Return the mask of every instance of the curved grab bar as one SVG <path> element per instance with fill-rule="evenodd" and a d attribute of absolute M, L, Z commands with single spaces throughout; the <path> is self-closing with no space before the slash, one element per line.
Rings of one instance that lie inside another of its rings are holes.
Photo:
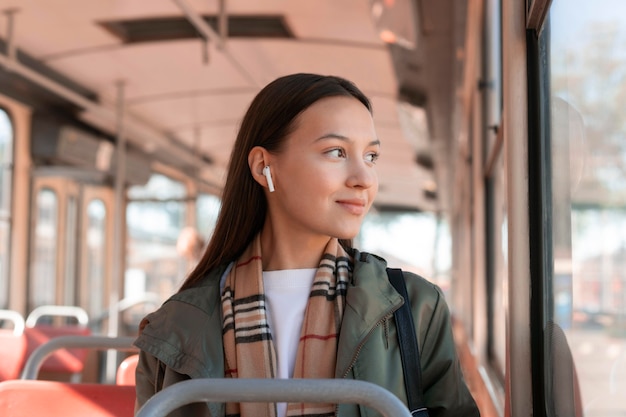
<path fill-rule="evenodd" d="M 397 397 L 387 390 L 372 383 L 355 380 L 331 379 L 236 379 L 213 378 L 188 380 L 174 384 L 162 390 L 149 399 L 137 413 L 135 417 L 161 417 L 184 405 L 195 402 L 298 402 L 331 403 L 359 403 L 377 410 L 385 417 L 411 417 L 409 410 Z"/>
<path fill-rule="evenodd" d="M 142 304 L 148 304 L 157 306 L 163 303 L 163 299 L 158 295 L 154 293 L 144 293 L 138 296 L 132 296 L 126 297 L 118 301 L 104 311 L 96 317 L 92 319 L 92 323 L 99 323 L 110 316 L 110 312 L 113 311 L 121 313 L 135 306 Z"/>
<path fill-rule="evenodd" d="M 26 320 L 26 326 L 31 327 L 35 327 L 39 318 L 46 316 L 58 316 L 75 317 L 80 325 L 84 327 L 88 325 L 89 319 L 87 312 L 82 308 L 75 306 L 44 305 L 43 305 L 36 308 L 29 314 Z"/>
<path fill-rule="evenodd" d="M 24 319 L 21 314 L 15 311 L 11 310 L 7 310 L 1 309 L 0 312 L 0 320 L 8 320 L 12 321 L 14 325 L 13 332 L 15 336 L 20 336 L 24 331 L 25 327 L 25 323 Z"/>
<path fill-rule="evenodd" d="M 60 336 L 52 339 L 36 348 L 29 357 L 22 371 L 20 379 L 37 379 L 39 371 L 46 358 L 56 350 L 68 348 L 93 348 L 101 350 L 113 349 L 125 351 L 135 351 L 138 349 L 131 344 L 136 340 L 132 337 L 83 336 Z"/>

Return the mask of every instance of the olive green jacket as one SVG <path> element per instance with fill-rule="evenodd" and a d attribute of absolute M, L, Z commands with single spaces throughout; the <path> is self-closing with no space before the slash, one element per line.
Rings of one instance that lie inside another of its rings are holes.
<path fill-rule="evenodd" d="M 135 343 L 141 350 L 136 376 L 137 409 L 158 391 L 177 382 L 191 378 L 222 378 L 224 374 L 224 357 L 222 341 L 222 314 L 220 292 L 220 278 L 225 270 L 226 266 L 213 271 L 198 285 L 176 294 L 142 321 L 140 334 Z M 353 277 L 346 296 L 346 305 L 339 337 L 335 377 L 362 380 L 382 386 L 406 402 L 403 372 L 392 313 L 402 305 L 403 299 L 389 282 L 386 272 L 386 261 L 373 255 L 355 251 Z M 440 288 L 413 274 L 404 272 L 418 337 L 425 401 L 431 417 L 472 417 L 480 414 L 463 380 L 453 339 L 449 311 Z M 225 416 L 223 403 L 195 403 L 177 410 L 171 416 Z M 378 413 L 371 408 L 355 404 L 340 404 L 338 408 L 338 417 L 379 417 Z"/>

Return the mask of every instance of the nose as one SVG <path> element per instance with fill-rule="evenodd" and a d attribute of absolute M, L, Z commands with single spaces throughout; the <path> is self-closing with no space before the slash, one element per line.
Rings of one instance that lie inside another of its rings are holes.
<path fill-rule="evenodd" d="M 358 188 L 367 189 L 378 186 L 378 176 L 375 167 L 362 160 L 354 160 L 350 165 L 350 170 L 347 181 L 347 185 L 352 188 Z"/>

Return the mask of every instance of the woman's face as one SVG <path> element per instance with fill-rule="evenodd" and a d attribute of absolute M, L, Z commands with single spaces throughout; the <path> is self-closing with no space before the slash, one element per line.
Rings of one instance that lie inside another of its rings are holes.
<path fill-rule="evenodd" d="M 271 169 L 276 191 L 269 196 L 269 213 L 273 223 L 280 223 L 279 227 L 291 234 L 328 236 L 344 239 L 354 238 L 377 193 L 378 181 L 375 165 L 379 153 L 380 143 L 377 137 L 371 114 L 364 105 L 355 98 L 339 96 L 319 100 L 299 115 L 295 122 L 295 129 L 287 139 L 281 152 L 272 156 Z"/>

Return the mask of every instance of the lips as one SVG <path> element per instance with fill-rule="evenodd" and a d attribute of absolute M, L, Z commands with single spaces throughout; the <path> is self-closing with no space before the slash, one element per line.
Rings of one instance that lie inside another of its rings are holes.
<path fill-rule="evenodd" d="M 346 199 L 342 200 L 338 200 L 337 203 L 350 213 L 356 215 L 361 215 L 365 213 L 366 209 L 366 201 L 363 199 Z"/>

